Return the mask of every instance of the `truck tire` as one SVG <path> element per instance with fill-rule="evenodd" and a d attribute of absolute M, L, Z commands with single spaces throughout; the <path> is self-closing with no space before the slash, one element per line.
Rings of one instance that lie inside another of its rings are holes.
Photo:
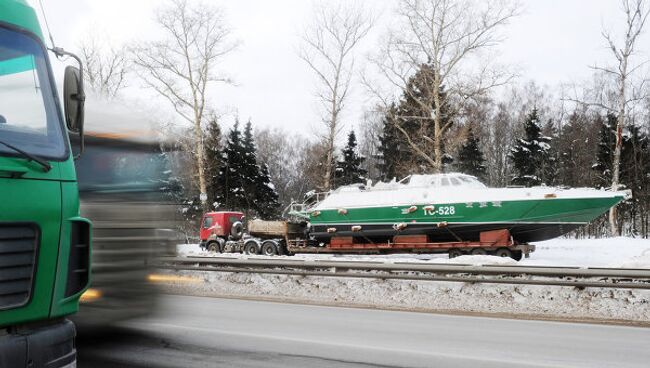
<path fill-rule="evenodd" d="M 247 254 L 253 254 L 251 255 L 259 254 L 260 248 L 258 245 L 259 244 L 255 241 L 251 240 L 251 241 L 246 242 L 244 246 L 244 252 Z"/>
<path fill-rule="evenodd" d="M 206 247 L 208 251 L 218 253 L 220 253 L 219 248 L 219 243 L 215 241 L 211 241 L 213 242 L 208 243 Z"/>
<path fill-rule="evenodd" d="M 230 235 L 233 240 L 239 240 L 243 237 L 244 231 L 243 225 L 240 221 L 236 221 L 238 222 L 233 223 L 231 227 Z"/>
<path fill-rule="evenodd" d="M 278 246 L 276 242 L 272 240 L 268 240 L 262 243 L 261 251 L 262 255 L 269 256 L 278 255 L 279 251 L 279 250 Z"/>
<path fill-rule="evenodd" d="M 475 248 L 469 253 L 472 255 L 487 255 L 487 251 L 483 248 Z"/>
<path fill-rule="evenodd" d="M 498 249 L 497 249 L 494 255 L 498 257 L 508 258 L 512 258 L 513 254 L 511 250 L 507 248 L 500 248 Z"/>
<path fill-rule="evenodd" d="M 519 261 L 521 260 L 523 256 L 523 252 L 520 250 L 515 250 L 513 251 L 512 252 L 512 258 L 517 261 Z"/>
<path fill-rule="evenodd" d="M 206 250 L 217 253 L 223 253 L 224 251 L 225 242 L 219 238 L 217 239 L 219 240 L 209 242 L 206 246 Z"/>
<path fill-rule="evenodd" d="M 463 254 L 462 250 L 458 249 L 451 249 L 448 251 L 449 257 L 450 259 L 458 257 L 463 255 Z"/>
<path fill-rule="evenodd" d="M 284 256 L 285 255 L 290 255 L 287 249 L 286 245 L 284 241 L 280 241 L 278 244 L 278 255 Z"/>

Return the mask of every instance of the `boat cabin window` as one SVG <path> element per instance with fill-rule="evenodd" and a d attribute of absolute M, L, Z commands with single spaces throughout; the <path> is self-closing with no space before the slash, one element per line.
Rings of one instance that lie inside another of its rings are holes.
<path fill-rule="evenodd" d="M 447 178 L 442 178 L 441 181 L 441 186 L 449 186 L 450 184 L 449 179 Z"/>
<path fill-rule="evenodd" d="M 454 178 L 450 178 L 450 180 L 452 184 L 452 185 L 457 186 L 462 185 L 462 184 L 458 179 Z"/>

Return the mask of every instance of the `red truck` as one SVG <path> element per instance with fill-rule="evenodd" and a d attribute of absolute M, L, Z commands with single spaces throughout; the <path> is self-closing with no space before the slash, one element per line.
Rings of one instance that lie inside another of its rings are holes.
<path fill-rule="evenodd" d="M 218 212 L 208 212 L 204 214 L 201 222 L 200 235 L 200 246 L 207 250 L 219 252 L 224 252 L 225 242 L 231 238 L 237 240 L 241 239 L 243 232 L 243 224 L 244 214 L 240 212 L 231 212 L 222 211 Z"/>
<path fill-rule="evenodd" d="M 252 220 L 248 221 L 246 232 L 244 229 L 244 214 L 240 212 L 228 211 L 220 211 L 218 212 L 208 212 L 203 215 L 200 233 L 201 247 L 207 250 L 220 253 L 229 252 L 244 252 L 248 254 L 257 254 L 272 255 L 289 254 L 287 246 L 290 242 L 289 238 L 300 237 L 301 225 L 282 221 L 274 221 Z"/>
<path fill-rule="evenodd" d="M 200 233 L 201 247 L 207 250 L 220 253 L 229 252 L 244 252 L 248 254 L 279 255 L 292 255 L 298 253 L 333 253 L 364 254 L 409 253 L 448 253 L 450 258 L 466 254 L 479 255 L 491 254 L 503 257 L 509 257 L 519 260 L 535 250 L 535 245 L 515 243 L 507 230 L 490 231 L 482 233 L 480 241 L 461 241 L 437 243 L 430 242 L 425 235 L 395 235 L 391 241 L 382 243 L 363 241 L 346 236 L 334 237 L 327 243 L 318 242 L 309 236 L 309 224 L 305 221 L 292 222 L 284 221 L 249 220 L 244 231 L 244 214 L 240 212 L 227 211 L 205 213 L 202 219 Z"/>

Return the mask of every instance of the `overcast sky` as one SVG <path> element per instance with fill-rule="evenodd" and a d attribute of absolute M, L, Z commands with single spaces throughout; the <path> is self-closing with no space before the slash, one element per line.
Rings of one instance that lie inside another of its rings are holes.
<path fill-rule="evenodd" d="M 315 78 L 296 54 L 300 30 L 309 19 L 312 2 L 303 0 L 253 0 L 219 1 L 205 1 L 223 7 L 235 37 L 241 42 L 240 49 L 229 57 L 223 68 L 237 83 L 236 87 L 215 86 L 211 94 L 211 103 L 223 111 L 232 112 L 223 119 L 226 125 L 230 125 L 236 112 L 242 121 L 251 118 L 256 126 L 273 126 L 308 134 L 312 133 L 320 120 L 313 93 Z M 609 59 L 600 32 L 603 27 L 616 29 L 622 25 L 618 0 L 529 0 L 522 2 L 524 12 L 505 29 L 506 39 L 499 51 L 502 62 L 516 65 L 522 75 L 520 82 L 533 80 L 542 85 L 555 86 L 560 83 L 587 79 L 591 73 L 587 66 Z M 119 45 L 138 38 L 154 39 L 158 31 L 153 20 L 153 10 L 164 0 L 58 0 L 44 2 L 50 26 L 58 45 L 73 50 L 90 31 L 96 33 Z M 393 0 L 366 0 L 364 4 L 382 17 L 359 51 L 358 61 L 363 61 L 364 55 L 372 50 L 377 40 L 391 21 L 392 11 L 398 2 Z M 355 87 L 343 119 L 348 128 L 358 123 L 364 110 L 371 103 L 361 86 Z M 650 53 L 650 38 L 646 33 L 639 44 L 644 58 Z M 130 88 L 128 96 L 145 96 L 149 93 L 138 88 Z M 35 7 L 38 0 L 30 0 Z"/>

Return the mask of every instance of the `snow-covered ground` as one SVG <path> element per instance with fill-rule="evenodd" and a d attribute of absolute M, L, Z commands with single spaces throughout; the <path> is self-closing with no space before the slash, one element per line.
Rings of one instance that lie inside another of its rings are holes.
<path fill-rule="evenodd" d="M 536 243 L 537 249 L 530 258 L 517 262 L 513 260 L 489 256 L 464 256 L 449 260 L 446 254 L 423 255 L 405 254 L 383 255 L 333 255 L 321 254 L 317 255 L 301 254 L 285 258 L 292 259 L 310 259 L 361 260 L 367 260 L 389 262 L 416 262 L 470 264 L 476 265 L 485 264 L 507 264 L 559 266 L 634 268 L 650 268 L 650 239 L 637 239 L 625 237 L 593 239 L 576 239 L 560 238 Z M 254 256 L 242 254 L 217 254 L 201 250 L 197 244 L 182 244 L 177 247 L 180 256 L 210 256 L 248 258 L 268 258 L 263 256 Z"/>
<path fill-rule="evenodd" d="M 180 271 L 176 274 L 192 278 L 194 282 L 179 281 L 167 283 L 164 288 L 169 292 L 186 295 L 244 298 L 327 305 L 350 306 L 397 309 L 427 312 L 456 312 L 477 313 L 577 320 L 610 320 L 650 323 L 650 290 L 639 290 L 561 287 L 553 286 L 518 285 L 428 281 L 365 279 L 332 277 L 309 277 L 286 275 L 194 271 Z"/>
<path fill-rule="evenodd" d="M 561 287 L 555 286 L 516 285 L 428 281 L 389 280 L 322 277 L 308 277 L 284 275 L 190 271 L 179 271 L 181 275 L 189 276 L 194 282 L 173 282 L 166 285 L 168 291 L 181 294 L 262 299 L 333 305 L 342 305 L 381 308 L 391 308 L 435 312 L 465 312 L 567 319 L 610 320 L 650 323 L 650 290 L 637 290 Z M 538 265 L 558 266 L 603 267 L 650 268 L 650 240 L 644 239 L 621 238 L 576 240 L 562 238 L 537 243 L 537 250 L 531 257 L 520 262 L 491 256 L 464 256 L 449 260 L 446 255 L 418 255 L 404 254 L 373 256 L 299 255 L 286 258 L 295 259 L 369 260 L 388 262 L 423 262 L 434 263 Z M 178 245 L 179 255 L 251 258 L 266 258 L 239 254 L 218 254 L 201 251 L 198 245 Z"/>

